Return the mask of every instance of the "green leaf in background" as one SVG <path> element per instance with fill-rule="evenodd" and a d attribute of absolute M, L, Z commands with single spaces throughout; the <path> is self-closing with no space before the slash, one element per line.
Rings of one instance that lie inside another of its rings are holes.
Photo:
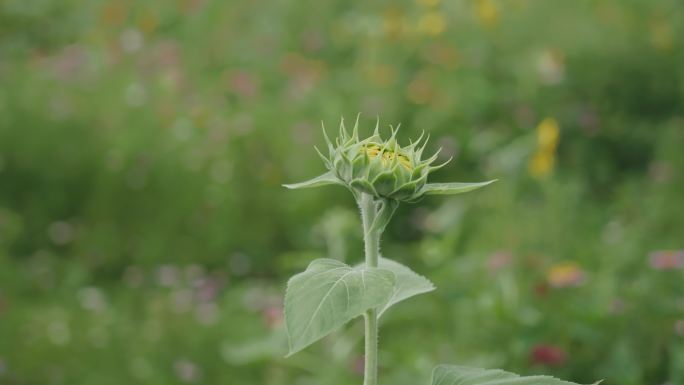
<path fill-rule="evenodd" d="M 311 188 L 334 184 L 341 185 L 341 183 L 337 177 L 330 171 L 326 173 L 319 176 L 303 182 L 292 184 L 284 184 L 283 186 L 289 189 Z"/>
<path fill-rule="evenodd" d="M 292 277 L 288 283 L 285 299 L 285 321 L 289 345 L 289 355 L 294 354 L 348 322 L 352 319 L 361 315 L 368 309 L 381 306 L 392 296 L 395 278 L 393 272 L 381 269 L 361 266 L 353 268 L 341 262 L 331 259 L 319 259 L 312 262 L 305 271 Z"/>
<path fill-rule="evenodd" d="M 380 258 L 379 263 L 379 268 L 391 271 L 395 276 L 395 283 L 392 295 L 389 299 L 383 306 L 378 309 L 378 318 L 388 309 L 395 304 L 406 299 L 416 295 L 429 292 L 435 290 L 435 286 L 426 278 L 414 272 L 406 266 L 392 260 L 384 258 Z"/>
<path fill-rule="evenodd" d="M 431 385 L 578 385 L 578 384 L 561 380 L 548 376 L 535 376 L 523 377 L 516 374 L 497 369 L 485 369 L 452 365 L 439 365 L 433 371 L 432 376 Z"/>
<path fill-rule="evenodd" d="M 495 182 L 497 180 L 491 180 L 491 181 L 475 183 L 430 183 L 425 185 L 424 190 L 424 195 L 447 195 L 458 194 L 467 192 L 475 190 L 488 185 Z"/>

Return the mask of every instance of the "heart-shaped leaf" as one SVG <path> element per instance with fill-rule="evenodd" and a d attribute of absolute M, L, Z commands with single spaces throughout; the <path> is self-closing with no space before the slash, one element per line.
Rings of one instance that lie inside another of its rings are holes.
<path fill-rule="evenodd" d="M 416 295 L 429 292 L 435 290 L 435 286 L 426 278 L 416 273 L 407 267 L 399 263 L 389 259 L 383 258 L 379 258 L 379 268 L 391 271 L 395 276 L 395 285 L 391 296 L 387 302 L 378 310 L 378 316 L 380 316 L 390 307 L 399 302 Z"/>
<path fill-rule="evenodd" d="M 292 277 L 289 282 L 285 298 L 285 321 L 289 345 L 289 356 L 299 351 L 372 308 L 378 307 L 386 303 L 392 295 L 395 278 L 392 272 L 380 268 L 352 267 L 333 259 L 319 259 L 312 262 L 305 271 Z"/>
<path fill-rule="evenodd" d="M 516 374 L 497 369 L 485 369 L 452 365 L 439 365 L 433 371 L 431 385 L 533 385 L 578 385 L 578 384 L 561 380 L 550 376 L 535 376 L 523 377 Z"/>
<path fill-rule="evenodd" d="M 476 183 L 430 183 L 425 185 L 423 189 L 424 194 L 429 195 L 445 195 L 458 194 L 467 192 L 489 185 L 497 180 L 491 180 L 491 181 Z"/>

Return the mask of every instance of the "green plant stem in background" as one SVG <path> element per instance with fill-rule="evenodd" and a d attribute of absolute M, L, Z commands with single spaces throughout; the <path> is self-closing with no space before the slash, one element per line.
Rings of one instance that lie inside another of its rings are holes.
<path fill-rule="evenodd" d="M 374 198 L 369 194 L 361 193 L 359 199 L 364 235 L 365 260 L 367 267 L 377 267 L 379 256 L 379 245 L 381 230 L 372 230 L 372 226 L 376 216 L 376 208 Z M 364 385 L 377 385 L 378 340 L 378 323 L 377 310 L 373 308 L 366 311 L 364 315 L 365 323 L 365 344 Z"/>

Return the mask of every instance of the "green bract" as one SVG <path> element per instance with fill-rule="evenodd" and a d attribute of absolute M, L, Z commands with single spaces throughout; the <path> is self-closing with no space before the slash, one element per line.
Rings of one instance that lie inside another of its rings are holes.
<path fill-rule="evenodd" d="M 415 202 L 425 195 L 436 194 L 455 194 L 473 190 L 493 182 L 473 183 L 447 183 L 431 184 L 427 183 L 429 174 L 446 165 L 448 162 L 433 166 L 439 151 L 426 159 L 422 158 L 427 140 L 422 137 L 402 148 L 396 140 L 397 128 L 393 128 L 389 139 L 385 140 L 380 136 L 377 123 L 372 136 L 362 140 L 358 138 L 358 118 L 350 136 L 342 121 L 340 125 L 339 136 L 333 145 L 323 128 L 324 135 L 328 149 L 328 157 L 317 150 L 329 172 L 310 180 L 296 184 L 284 185 L 289 188 L 306 188 L 332 184 L 346 185 L 357 196 L 361 193 L 367 193 L 378 199 L 408 202 Z"/>

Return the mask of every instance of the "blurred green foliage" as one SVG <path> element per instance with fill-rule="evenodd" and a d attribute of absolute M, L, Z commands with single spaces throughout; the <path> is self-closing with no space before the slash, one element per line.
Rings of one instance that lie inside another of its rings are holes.
<path fill-rule="evenodd" d="M 341 189 L 287 192 L 279 184 L 299 180 L 324 170 L 311 146 L 321 144 L 320 120 L 335 131 L 340 115 L 352 120 L 360 110 L 362 126 L 370 130 L 379 114 L 382 126 L 402 122 L 401 141 L 426 130 L 454 163 L 440 171 L 437 180 L 475 181 L 499 177 L 497 185 L 461 198 L 428 198 L 418 205 L 401 207 L 387 234 L 382 251 L 435 281 L 438 291 L 403 303 L 387 314 L 381 334 L 381 382 L 389 384 L 427 384 L 431 366 L 443 362 L 503 368 L 524 374 L 548 373 L 575 381 L 627 385 L 684 384 L 684 201 L 684 4 L 679 0 L 453 0 L 382 1 L 374 2 L 170 0 L 165 2 L 120 0 L 98 1 L 3 0 L 0 4 L 0 384 L 360 384 L 362 332 L 358 324 L 287 360 L 281 322 L 282 293 L 286 278 L 316 257 L 329 256 L 354 262 L 361 259 L 360 228 L 351 196 Z"/>

